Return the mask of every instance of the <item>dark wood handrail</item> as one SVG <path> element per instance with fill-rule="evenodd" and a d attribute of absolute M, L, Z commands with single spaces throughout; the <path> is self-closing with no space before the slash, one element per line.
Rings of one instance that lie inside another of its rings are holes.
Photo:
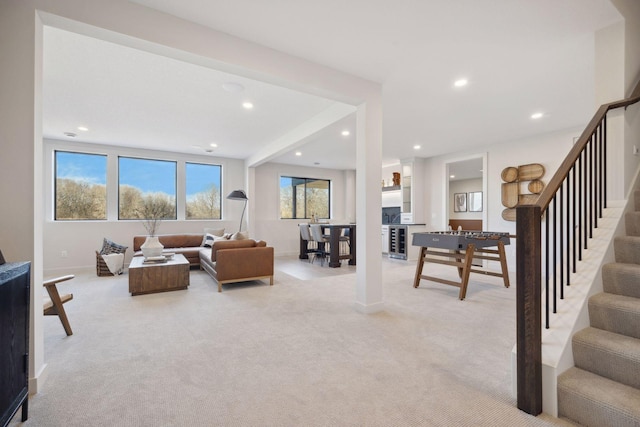
<path fill-rule="evenodd" d="M 601 105 L 583 132 L 553 176 L 536 201 L 535 205 L 540 207 L 542 213 L 547 208 L 573 166 L 608 112 L 608 111 L 622 107 L 626 107 L 640 101 L 640 83 L 639 81 L 630 97 L 617 101 Z"/>

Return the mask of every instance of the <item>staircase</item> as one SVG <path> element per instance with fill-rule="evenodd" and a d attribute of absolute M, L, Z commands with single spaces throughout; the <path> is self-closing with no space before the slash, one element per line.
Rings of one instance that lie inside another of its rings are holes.
<path fill-rule="evenodd" d="M 590 326 L 576 333 L 571 341 L 575 366 L 566 371 L 558 377 L 558 416 L 583 426 L 623 426 L 640 427 L 640 190 L 636 190 L 634 196 L 635 211 L 625 213 L 626 236 L 615 237 L 614 244 L 615 262 L 604 265 L 602 269 L 603 292 L 590 297 L 588 304 Z"/>

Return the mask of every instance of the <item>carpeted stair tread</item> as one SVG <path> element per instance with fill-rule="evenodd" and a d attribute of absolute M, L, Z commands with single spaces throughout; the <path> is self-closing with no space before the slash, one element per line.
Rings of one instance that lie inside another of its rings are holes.
<path fill-rule="evenodd" d="M 634 193 L 634 208 L 636 211 L 640 211 L 640 190 L 635 190 Z"/>
<path fill-rule="evenodd" d="M 640 264 L 640 236 L 618 236 L 614 238 L 614 250 L 616 262 L 625 263 Z"/>
<path fill-rule="evenodd" d="M 633 212 L 629 212 L 625 213 L 625 227 L 627 236 L 640 236 L 640 211 L 635 211 Z"/>
<path fill-rule="evenodd" d="M 640 425 L 640 390 L 622 384 L 581 369 L 574 367 L 566 371 L 558 377 L 558 417 L 565 417 L 584 426 L 605 426 L 636 427 Z"/>
<path fill-rule="evenodd" d="M 590 327 L 577 332 L 573 337 L 572 342 L 575 366 L 640 390 L 640 339 L 630 337 Z"/>
<path fill-rule="evenodd" d="M 589 298 L 588 307 L 591 326 L 597 328 L 616 333 L 636 338 L 640 338 L 640 305 L 640 299 L 602 292 L 594 295 Z"/>
<path fill-rule="evenodd" d="M 640 298 L 640 265 L 636 264 L 616 263 L 607 263 L 602 268 L 602 274 L 603 288 L 605 292 L 637 298 Z"/>

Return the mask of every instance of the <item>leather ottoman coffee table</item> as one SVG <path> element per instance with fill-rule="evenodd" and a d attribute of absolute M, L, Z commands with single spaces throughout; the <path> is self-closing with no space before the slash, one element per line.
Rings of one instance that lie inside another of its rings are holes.
<path fill-rule="evenodd" d="M 129 291 L 132 296 L 144 294 L 187 289 L 189 285 L 189 273 L 190 265 L 188 260 L 181 254 L 176 254 L 170 258 L 163 262 L 148 262 L 141 256 L 133 257 L 129 266 Z"/>

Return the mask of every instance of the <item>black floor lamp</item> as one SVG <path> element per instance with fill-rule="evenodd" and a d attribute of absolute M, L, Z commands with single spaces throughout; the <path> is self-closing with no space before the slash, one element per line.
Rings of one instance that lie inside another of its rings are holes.
<path fill-rule="evenodd" d="M 233 190 L 227 197 L 227 199 L 232 200 L 240 200 L 245 202 L 244 205 L 240 222 L 239 233 L 241 229 L 243 219 L 247 204 L 248 199 L 245 192 L 242 190 Z"/>

